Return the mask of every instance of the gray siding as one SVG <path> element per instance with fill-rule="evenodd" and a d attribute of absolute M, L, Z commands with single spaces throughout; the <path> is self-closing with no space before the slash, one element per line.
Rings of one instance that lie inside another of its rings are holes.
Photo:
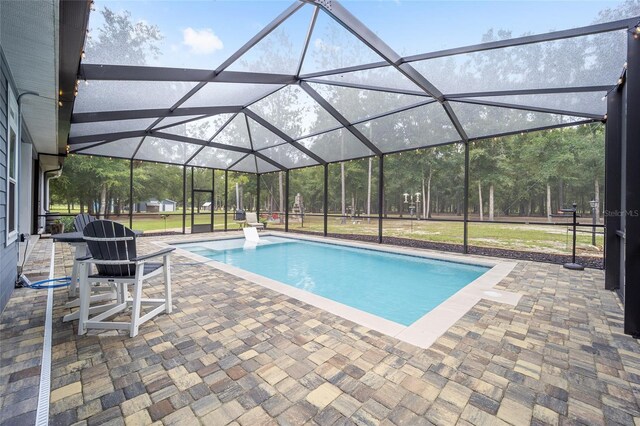
<path fill-rule="evenodd" d="M 7 87 L 8 89 L 7 73 L 1 60 L 0 62 L 0 312 L 3 310 L 7 302 L 13 291 L 17 273 L 18 247 L 17 241 L 6 247 L 6 176 L 7 126 Z"/>

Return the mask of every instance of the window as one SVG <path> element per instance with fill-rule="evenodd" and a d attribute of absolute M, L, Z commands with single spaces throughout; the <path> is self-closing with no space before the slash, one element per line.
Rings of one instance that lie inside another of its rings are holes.
<path fill-rule="evenodd" d="M 6 228 L 6 243 L 7 245 L 13 242 L 17 239 L 17 230 L 18 210 L 17 201 L 18 161 L 19 141 L 18 106 L 14 95 L 10 87 L 8 88 L 7 151 L 7 179 Z"/>

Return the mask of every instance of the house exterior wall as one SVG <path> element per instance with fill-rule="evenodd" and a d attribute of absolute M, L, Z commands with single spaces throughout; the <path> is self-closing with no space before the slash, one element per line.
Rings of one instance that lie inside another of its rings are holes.
<path fill-rule="evenodd" d="M 18 247 L 18 242 L 14 241 L 8 245 L 6 243 L 6 220 L 7 196 L 6 192 L 7 184 L 6 180 L 7 172 L 7 115 L 9 74 L 4 61 L 0 61 L 0 312 L 3 310 L 7 302 L 13 291 L 17 275 Z"/>
<path fill-rule="evenodd" d="M 22 234 L 32 234 L 33 214 L 33 188 L 32 184 L 33 178 L 33 145 L 28 142 L 24 131 L 22 131 L 22 138 L 20 160 L 19 203 L 18 207 L 19 211 L 19 223 L 18 232 Z"/>

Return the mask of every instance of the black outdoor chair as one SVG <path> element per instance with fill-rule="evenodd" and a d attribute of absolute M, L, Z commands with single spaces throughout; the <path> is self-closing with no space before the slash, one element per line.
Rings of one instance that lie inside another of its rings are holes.
<path fill-rule="evenodd" d="M 74 219 L 74 224 L 76 233 L 77 232 L 82 232 L 88 223 L 95 221 L 96 219 L 95 217 L 85 213 L 82 213 L 77 215 Z"/>
<path fill-rule="evenodd" d="M 135 233 L 130 229 L 116 222 L 104 220 L 97 220 L 88 223 L 83 232 L 91 256 L 79 259 L 81 264 L 80 285 L 80 316 L 78 330 L 79 335 L 85 334 L 88 328 L 109 329 L 128 329 L 131 337 L 136 336 L 140 325 L 163 311 L 170 314 L 172 309 L 171 290 L 170 257 L 175 248 L 167 248 L 151 254 L 137 255 Z M 116 286 L 117 302 L 107 310 L 89 318 L 89 304 L 92 284 L 98 282 L 107 282 Z M 157 275 L 164 271 L 164 290 L 165 294 L 163 299 L 142 299 L 142 288 L 144 281 Z M 127 310 L 131 307 L 131 322 L 112 321 L 108 319 Z M 142 305 L 154 305 L 153 309 L 142 315 L 141 309 Z M 91 265 L 96 265 L 97 274 L 89 275 Z M 162 257 L 162 262 L 154 263 L 148 261 L 157 257 Z M 133 285 L 132 297 L 128 295 L 128 285 Z"/>

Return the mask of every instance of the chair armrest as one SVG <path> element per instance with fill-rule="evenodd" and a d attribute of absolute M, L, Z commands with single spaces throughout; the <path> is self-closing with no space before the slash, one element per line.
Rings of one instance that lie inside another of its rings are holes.
<path fill-rule="evenodd" d="M 165 249 L 152 253 L 139 256 L 135 258 L 130 259 L 132 263 L 133 262 L 137 262 L 157 257 L 162 256 L 164 256 L 174 251 L 176 249 L 174 248 L 165 248 Z"/>
<path fill-rule="evenodd" d="M 86 255 L 88 256 L 84 256 L 74 259 L 77 261 L 86 261 L 92 259 L 92 256 L 90 255 Z"/>

